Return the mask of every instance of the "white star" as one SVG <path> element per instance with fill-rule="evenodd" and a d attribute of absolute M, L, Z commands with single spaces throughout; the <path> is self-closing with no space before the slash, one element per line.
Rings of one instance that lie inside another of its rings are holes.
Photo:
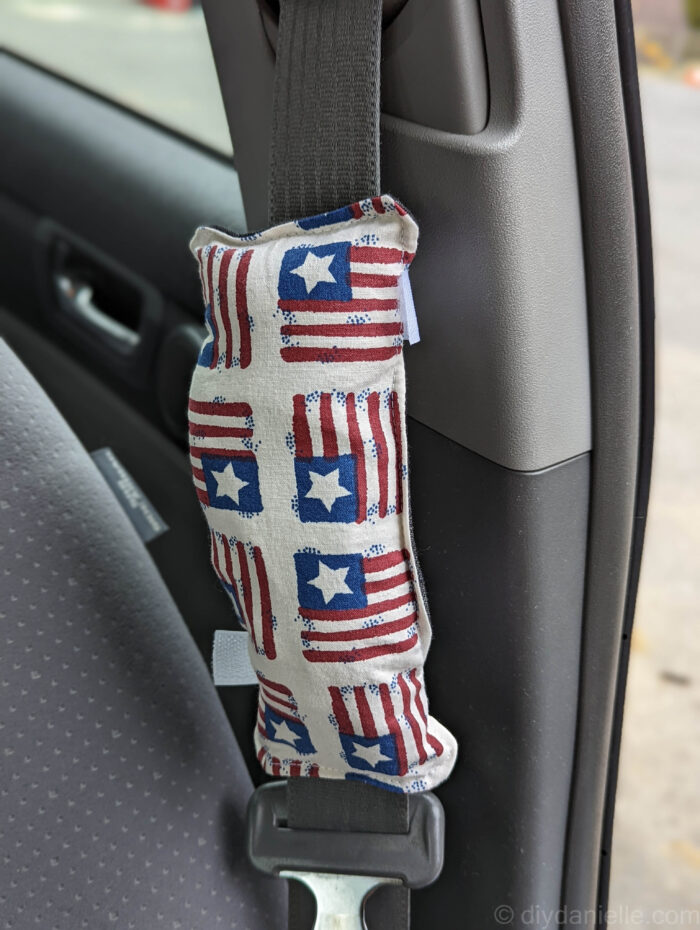
<path fill-rule="evenodd" d="M 240 502 L 239 499 L 240 491 L 250 483 L 237 477 L 233 469 L 233 465 L 229 462 L 221 472 L 211 472 L 217 483 L 217 497 L 228 497 L 238 506 Z"/>
<path fill-rule="evenodd" d="M 353 743 L 353 750 L 351 755 L 358 757 L 369 764 L 374 769 L 380 762 L 387 761 L 391 761 L 391 757 L 384 755 L 382 752 L 379 744 L 368 746 L 364 745 L 360 745 Z"/>
<path fill-rule="evenodd" d="M 350 567 L 341 567 L 337 569 L 333 569 L 319 561 L 319 573 L 316 578 L 308 581 L 308 585 L 313 585 L 321 591 L 325 604 L 327 604 L 338 594 L 353 594 L 352 589 L 346 584 L 345 579 Z"/>
<path fill-rule="evenodd" d="M 307 293 L 311 292 L 319 282 L 337 283 L 335 277 L 330 271 L 330 266 L 335 258 L 334 254 L 323 256 L 318 256 L 309 250 L 306 255 L 302 264 L 290 272 L 303 278 L 306 287 Z"/>
<path fill-rule="evenodd" d="M 340 469 L 335 469 L 325 475 L 323 475 L 310 471 L 308 473 L 312 486 L 306 494 L 306 498 L 312 498 L 320 500 L 323 504 L 326 510 L 330 512 L 337 499 L 352 494 L 349 490 L 340 485 Z"/>
<path fill-rule="evenodd" d="M 296 749 L 296 740 L 299 739 L 299 735 L 293 731 L 286 721 L 282 721 L 281 723 L 276 723 L 272 721 L 268 721 L 268 727 L 272 729 L 273 733 L 272 740 L 276 742 L 284 742 L 291 743 Z"/>

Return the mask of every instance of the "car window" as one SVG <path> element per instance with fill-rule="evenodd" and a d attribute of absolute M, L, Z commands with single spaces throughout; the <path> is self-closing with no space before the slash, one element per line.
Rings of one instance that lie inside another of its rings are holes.
<path fill-rule="evenodd" d="M 1 0 L 0 5 L 0 36 L 7 49 L 222 153 L 231 154 L 231 145 L 202 10 L 190 0 L 151 0 L 150 4 L 137 0 Z"/>

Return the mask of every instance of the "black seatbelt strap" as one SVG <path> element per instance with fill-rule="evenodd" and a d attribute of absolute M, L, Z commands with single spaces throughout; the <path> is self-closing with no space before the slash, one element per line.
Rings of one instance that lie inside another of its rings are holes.
<path fill-rule="evenodd" d="M 270 172 L 269 207 L 271 224 L 332 210 L 381 192 L 379 151 L 381 0 L 281 0 L 276 62 Z M 287 783 L 288 827 L 297 830 L 320 830 L 364 833 L 407 834 L 409 830 L 408 797 L 365 784 L 322 779 L 290 778 Z M 409 891 L 405 886 L 381 886 L 366 902 L 366 919 L 369 930 L 407 930 L 409 923 Z M 302 884 L 292 880 L 289 884 L 289 930 L 311 930 L 315 900 Z"/>
<path fill-rule="evenodd" d="M 269 192 L 271 224 L 328 211 L 381 192 L 379 150 L 381 0 L 281 0 L 276 64 Z"/>

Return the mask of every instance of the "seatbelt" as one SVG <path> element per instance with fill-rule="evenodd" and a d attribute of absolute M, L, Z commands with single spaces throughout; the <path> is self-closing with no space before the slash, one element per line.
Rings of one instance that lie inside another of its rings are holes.
<path fill-rule="evenodd" d="M 381 0 L 281 0 L 276 52 L 269 180 L 269 214 L 271 225 L 298 219 L 297 231 L 372 216 L 405 216 L 405 210 L 390 197 L 381 198 L 379 152 Z M 295 879 L 289 883 L 289 930 L 310 930 L 316 910 L 316 927 L 362 927 L 362 899 L 371 891 L 365 913 L 370 930 L 409 930 L 409 887 L 422 887 L 434 881 L 442 867 L 444 816 L 440 803 L 430 792 L 407 794 L 358 779 L 356 770 L 347 773 L 348 780 L 298 776 L 302 762 L 286 766 L 289 779 L 260 787 L 249 804 L 248 851 L 252 863 L 265 872 Z M 193 247 L 201 262 L 207 256 L 205 300 L 223 312 L 217 294 L 229 294 L 232 285 L 218 264 L 214 282 L 213 269 L 217 256 L 234 254 L 233 250 L 219 251 L 217 232 L 203 229 Z M 209 410 L 221 345 L 214 335 L 204 346 L 200 364 L 213 374 L 200 373 L 196 409 Z M 231 665 L 229 652 L 236 649 L 229 635 L 214 653 L 214 674 L 232 684 L 242 670 Z M 409 687 L 415 690 L 416 712 L 421 715 L 419 679 L 401 679 L 405 701 Z M 237 255 L 248 254 L 248 240 L 261 247 L 266 233 L 236 240 Z M 223 59 L 226 49 L 212 20 L 209 25 L 214 51 Z M 272 756 L 266 770 L 279 775 L 283 764 Z M 234 586 L 233 574 L 219 565 L 221 581 Z M 402 252 L 401 261 L 409 265 L 416 242 Z M 250 360 L 241 343 L 240 368 L 249 368 Z M 235 296 L 241 291 L 244 306 L 247 291 L 236 279 Z M 268 740 L 268 725 L 264 716 L 258 728 Z M 369 261 L 364 253 L 375 251 L 370 240 L 358 261 Z M 385 250 L 394 262 L 400 243 Z M 285 283 L 294 299 L 300 284 Z M 309 269 L 327 282 L 326 270 Z M 222 61 L 216 62 L 222 79 L 227 71 Z M 202 427 L 195 424 L 195 451 Z M 292 223 L 281 235 L 297 234 Z M 285 281 L 301 274 L 296 266 Z M 224 370 L 234 362 L 224 355 Z M 375 300 L 383 310 L 384 293 Z M 317 908 L 304 885 L 313 890 Z M 261 745 L 262 762 L 268 750 Z"/>
<path fill-rule="evenodd" d="M 281 0 L 276 62 L 269 195 L 270 224 L 322 213 L 381 193 L 379 152 L 381 0 Z M 322 779 L 290 778 L 287 783 L 288 827 L 301 830 L 323 830 L 364 833 L 407 834 L 409 827 L 408 797 L 368 785 Z M 368 900 L 366 910 L 367 926 L 391 930 L 406 930 L 409 925 L 409 889 L 401 884 L 381 886 Z M 308 890 L 297 881 L 289 882 L 289 930 L 308 930 L 313 924 L 314 902 Z"/>
<path fill-rule="evenodd" d="M 269 195 L 270 224 L 322 213 L 381 193 L 379 151 L 381 0 L 281 0 L 275 76 Z"/>

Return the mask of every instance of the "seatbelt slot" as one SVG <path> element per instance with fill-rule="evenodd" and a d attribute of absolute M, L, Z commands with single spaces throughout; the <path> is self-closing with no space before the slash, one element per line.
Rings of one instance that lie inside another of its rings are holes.
<path fill-rule="evenodd" d="M 247 832 L 248 854 L 254 865 L 266 874 L 279 875 L 286 873 L 322 873 L 371 877 L 378 880 L 391 879 L 411 889 L 430 885 L 439 875 L 443 865 L 444 845 L 444 811 L 438 798 L 430 792 L 408 796 L 408 832 L 400 833 L 323 829 L 292 829 L 289 824 L 287 781 L 280 781 L 263 785 L 252 795 L 248 808 Z"/>

